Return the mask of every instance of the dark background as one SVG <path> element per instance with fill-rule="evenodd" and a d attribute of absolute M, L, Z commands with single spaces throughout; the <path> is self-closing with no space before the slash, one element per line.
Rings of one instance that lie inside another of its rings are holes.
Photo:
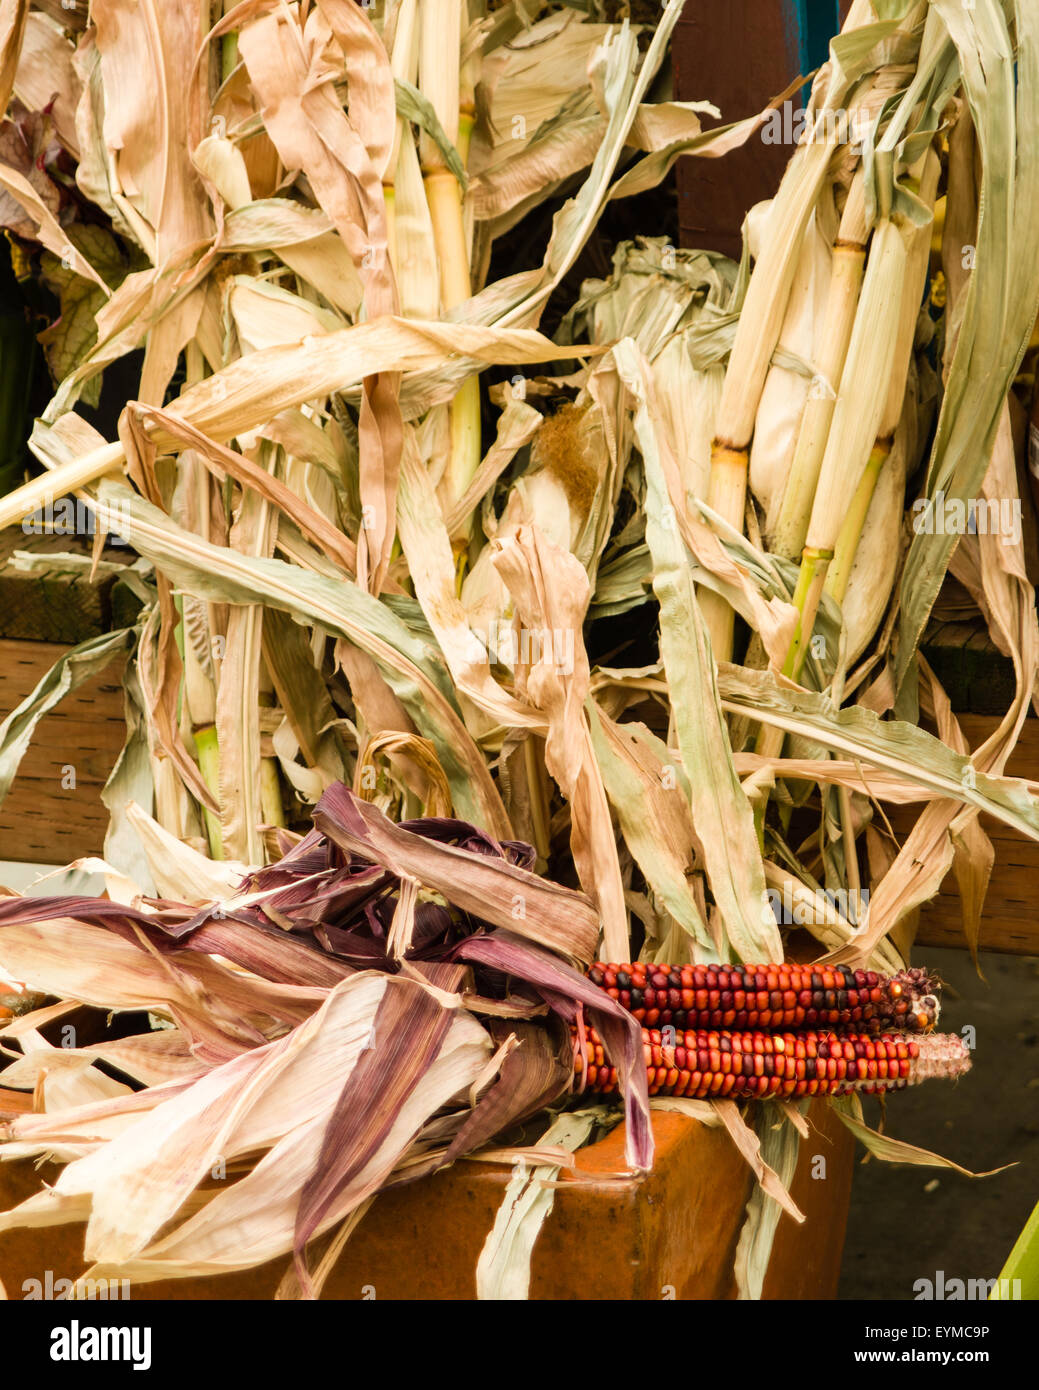
<path fill-rule="evenodd" d="M 971 1180 L 950 1170 L 894 1165 L 857 1155 L 839 1293 L 841 1299 L 913 1300 L 913 1281 L 944 1271 L 946 1280 L 996 1278 L 1039 1197 L 1039 958 L 981 952 L 981 966 L 987 981 L 979 979 L 966 951 L 930 949 L 914 956 L 914 963 L 935 968 L 947 983 L 940 1028 L 953 1033 L 971 1025 L 977 1032 L 972 1071 L 955 1083 L 930 1082 L 889 1098 L 886 1129 L 890 1136 L 939 1153 L 976 1173 L 1012 1163 L 1016 1166 L 990 1177 Z M 880 1111 L 874 1102 L 868 1120 L 873 1125 Z"/>

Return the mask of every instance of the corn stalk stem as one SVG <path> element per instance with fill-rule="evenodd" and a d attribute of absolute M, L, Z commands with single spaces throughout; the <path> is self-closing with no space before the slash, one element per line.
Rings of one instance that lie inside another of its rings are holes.
<path fill-rule="evenodd" d="M 233 31 L 224 35 L 220 41 L 220 74 L 221 84 L 227 81 L 238 65 L 239 57 L 238 34 Z M 223 13 L 225 18 L 235 7 L 239 0 L 224 0 Z"/>
<path fill-rule="evenodd" d="M 849 495 L 854 493 L 878 436 L 893 374 L 906 269 L 906 246 L 900 229 L 887 219 L 875 231 L 862 294 L 845 365 L 806 536 L 806 554 L 827 552 L 832 556 Z"/>
<path fill-rule="evenodd" d="M 826 577 L 833 555 L 833 550 L 806 546 L 803 553 L 801 566 L 793 601 L 799 612 L 799 620 L 783 668 L 783 674 L 794 680 L 799 680 L 806 659 L 818 609 L 824 589 Z"/>
<path fill-rule="evenodd" d="M 206 784 L 219 803 L 220 797 L 220 783 L 219 770 L 220 760 L 218 736 L 215 724 L 198 727 L 193 730 L 200 770 Z M 220 818 L 207 808 L 203 808 L 204 817 L 211 858 L 220 862 L 225 858 Z"/>
<path fill-rule="evenodd" d="M 834 558 L 826 578 L 825 591 L 839 604 L 843 603 L 854 558 L 881 471 L 891 452 L 892 440 L 890 436 L 875 444 L 841 526 L 834 550 Z"/>
<path fill-rule="evenodd" d="M 463 164 L 468 151 L 473 103 L 469 67 L 461 61 L 463 37 L 468 27 L 468 0 L 424 0 L 416 9 L 418 28 L 418 73 L 420 90 L 431 103 L 446 135 L 462 153 Z M 435 142 L 423 132 L 419 139 L 422 172 L 439 268 L 441 307 L 445 315 L 472 297 L 470 250 L 462 188 Z M 465 381 L 450 405 L 450 451 L 443 478 L 443 497 L 447 508 L 463 494 L 479 466 L 481 449 L 480 389 L 478 376 Z M 467 551 L 472 519 L 467 517 L 452 538 L 459 552 Z"/>
<path fill-rule="evenodd" d="M 859 542 L 882 469 L 891 453 L 894 433 L 902 412 L 920 306 L 927 280 L 930 256 L 931 223 L 917 227 L 907 228 L 903 234 L 906 242 L 905 270 L 895 346 L 886 397 L 878 432 L 865 469 L 854 492 L 851 505 L 843 520 L 835 545 L 835 557 L 825 588 L 839 603 L 843 602 Z M 940 174 L 940 160 L 931 146 L 912 169 L 905 183 L 933 213 Z"/>
<path fill-rule="evenodd" d="M 860 170 L 852 181 L 834 248 L 826 314 L 815 376 L 806 401 L 793 458 L 771 544 L 773 552 L 792 560 L 799 557 L 805 542 L 807 529 L 834 411 L 836 389 L 843 371 L 862 286 L 868 231 L 864 206 L 863 176 Z"/>
<path fill-rule="evenodd" d="M 546 864 L 549 860 L 551 845 L 545 802 L 545 791 L 542 773 L 543 763 L 541 751 L 536 742 L 537 736 L 530 732 L 523 742 L 524 762 L 536 850 L 541 860 Z"/>
<path fill-rule="evenodd" d="M 784 730 L 774 726 L 761 724 L 755 743 L 755 753 L 760 756 L 767 757 L 777 757 L 781 756 L 785 738 Z"/>
<path fill-rule="evenodd" d="M 183 675 L 182 692 L 196 745 L 202 776 L 217 803 L 221 804 L 219 735 L 216 725 L 217 691 L 215 682 L 203 667 L 192 643 L 184 616 L 183 600 L 179 599 Z M 194 481 L 198 531 L 204 541 L 209 539 L 210 504 L 210 481 L 208 471 L 196 460 Z M 202 351 L 194 340 L 187 344 L 185 351 L 186 387 L 202 380 L 205 371 Z M 203 807 L 211 858 L 223 859 L 224 851 L 221 818 Z M 210 624 L 207 620 L 207 630 L 212 637 Z M 207 617 L 212 612 L 207 604 Z"/>
<path fill-rule="evenodd" d="M 455 175 L 443 166 L 424 171 L 424 183 L 432 221 L 440 273 L 442 307 L 445 314 L 471 297 L 468 241 L 461 188 Z M 450 406 L 450 454 L 444 477 L 445 491 L 449 502 L 461 497 L 474 477 L 481 458 L 480 384 L 477 375 L 463 383 Z M 454 539 L 459 547 L 467 547 L 473 518 L 467 517 Z"/>
<path fill-rule="evenodd" d="M 778 192 L 769 218 L 767 242 L 751 276 L 723 384 L 710 465 L 709 504 L 739 530 L 743 529 L 750 444 L 761 394 L 786 315 L 804 236 L 822 187 L 833 148 L 831 142 L 812 142 L 799 148 Z M 734 624 L 734 612 L 721 596 L 705 593 L 701 601 L 716 660 L 731 661 Z"/>
<path fill-rule="evenodd" d="M 746 504 L 749 458 L 749 449 L 730 446 L 717 438 L 711 445 L 711 468 L 708 492 L 708 504 L 736 529 L 742 531 Z M 709 590 L 700 590 L 699 602 L 716 661 L 730 661 L 732 656 L 735 611 L 723 597 Z"/>
<path fill-rule="evenodd" d="M 100 447 L 61 467 L 61 493 L 74 492 L 95 483 L 106 473 L 120 468 L 125 457 L 122 443 L 117 442 Z M 54 498 L 55 485 L 50 475 L 46 473 L 0 498 L 0 530 L 25 520 Z"/>
<path fill-rule="evenodd" d="M 414 84 L 417 78 L 418 56 L 418 23 L 417 0 L 402 0 L 398 6 L 391 61 L 391 69 L 395 80 Z M 388 252 L 395 275 L 399 271 L 397 234 L 396 176 L 403 139 L 412 139 L 409 124 L 402 118 L 398 117 L 384 185 L 384 200 L 386 209 Z"/>
<path fill-rule="evenodd" d="M 394 183 L 386 183 L 383 187 L 387 232 L 387 243 L 389 259 L 395 276 L 399 273 L 399 258 L 397 238 L 396 201 L 396 189 Z"/>
<path fill-rule="evenodd" d="M 283 828 L 285 824 L 284 808 L 277 759 L 265 758 L 260 761 L 260 790 L 261 812 L 265 824 Z"/>
<path fill-rule="evenodd" d="M 439 260 L 441 295 L 445 312 L 451 310 L 471 297 L 471 289 L 468 252 L 465 239 L 462 191 L 457 179 L 451 171 L 443 167 L 424 170 L 424 184 L 431 215 Z"/>
<path fill-rule="evenodd" d="M 459 155 L 464 166 L 468 166 L 472 134 L 475 127 L 475 112 L 463 106 L 459 115 L 459 130 L 457 146 Z M 475 215 L 472 202 L 463 198 L 463 224 L 465 237 L 467 274 L 469 279 L 469 293 L 472 294 L 472 264 L 475 229 Z"/>
<path fill-rule="evenodd" d="M 278 757 L 263 757 L 260 766 L 260 803 L 262 820 L 265 824 L 280 827 L 286 826 L 281 786 Z M 267 663 L 261 655 L 258 701 L 261 708 L 272 708 L 275 703 L 274 686 Z"/>
<path fill-rule="evenodd" d="M 838 789 L 845 863 L 845 874 L 850 894 L 851 909 L 854 919 L 853 925 L 858 925 L 858 914 L 861 884 L 856 843 L 851 790 L 843 786 Z"/>
<path fill-rule="evenodd" d="M 798 149 L 785 174 L 770 212 L 767 240 L 750 279 L 722 389 L 716 428 L 717 450 L 712 448 L 711 493 L 723 495 L 737 484 L 727 481 L 729 457 L 733 452 L 749 452 L 755 420 L 765 380 L 783 326 L 805 233 L 825 182 L 836 140 L 812 138 Z M 854 85 L 837 62 L 816 104 L 813 92 L 815 129 L 825 128 L 824 114 L 843 107 Z M 724 619 L 717 614 L 718 600 L 707 600 L 708 623 L 717 660 L 731 660 L 733 616 Z M 853 4 L 843 28 L 845 34 L 875 20 L 869 1 Z M 737 528 L 742 528 L 746 481 L 744 472 L 739 495 L 741 508 L 733 514 L 723 512 Z M 864 102 L 869 92 L 860 91 L 856 104 Z"/>

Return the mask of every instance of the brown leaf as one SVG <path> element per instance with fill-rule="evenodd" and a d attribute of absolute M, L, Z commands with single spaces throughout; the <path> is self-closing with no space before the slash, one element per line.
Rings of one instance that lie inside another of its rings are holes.
<path fill-rule="evenodd" d="M 294 1249 L 297 1276 L 305 1293 L 310 1285 L 303 1255 L 305 1246 L 335 1202 L 375 1156 L 388 1137 L 408 1096 L 418 1087 L 446 1037 L 452 1015 L 429 992 L 410 980 L 389 979 L 374 1016 L 369 1037 L 330 1114 L 315 1168 L 301 1190 L 295 1228 Z"/>
<path fill-rule="evenodd" d="M 0 113 L 6 112 L 14 84 L 30 8 L 29 0 L 0 0 Z"/>
<path fill-rule="evenodd" d="M 486 1026 L 497 1043 L 513 1034 L 519 1045 L 505 1057 L 498 1078 L 480 1099 L 449 1147 L 444 1160 L 446 1164 L 483 1145 L 515 1124 L 532 1115 L 559 1097 L 572 1084 L 573 1058 L 567 1029 L 558 1024 L 549 1032 L 544 1027 L 518 1021 L 504 1022 L 493 1021 Z"/>
<path fill-rule="evenodd" d="M 712 1104 L 740 1152 L 751 1168 L 765 1192 L 781 1205 L 786 1212 L 798 1223 L 803 1223 L 805 1218 L 774 1170 L 765 1163 L 760 1152 L 761 1146 L 759 1138 L 743 1119 L 735 1102 L 731 1100 L 712 1100 Z"/>
<path fill-rule="evenodd" d="M 584 895 L 571 891 L 499 859 L 429 840 L 392 823 L 373 806 L 353 796 L 344 786 L 335 786 L 327 790 L 314 812 L 314 825 L 341 848 L 415 879 L 442 894 L 463 910 L 580 961 L 591 962 L 598 938 L 598 917 Z"/>
<path fill-rule="evenodd" d="M 550 725 L 545 747 L 546 766 L 571 804 L 571 847 L 583 888 L 598 908 L 603 921 L 604 947 L 609 959 L 627 959 L 631 950 L 616 840 L 602 777 L 593 750 L 584 707 L 591 682 L 582 628 L 590 596 L 589 576 L 576 557 L 547 541 L 536 526 L 523 526 L 514 535 L 494 543 L 493 563 L 514 598 L 521 638 L 517 686 L 535 708 L 543 712 Z M 532 651 L 524 657 L 523 640 Z"/>

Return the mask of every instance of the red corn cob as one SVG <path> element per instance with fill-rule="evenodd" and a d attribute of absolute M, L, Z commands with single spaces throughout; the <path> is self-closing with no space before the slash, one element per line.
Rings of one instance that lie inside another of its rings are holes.
<path fill-rule="evenodd" d="M 696 1097 L 795 1097 L 846 1093 L 853 1090 L 884 1091 L 897 1089 L 933 1077 L 954 1078 L 970 1069 L 969 1052 L 962 1040 L 954 1035 L 868 1037 L 860 1034 L 732 1032 L 704 1030 L 674 1031 L 674 1045 L 664 1041 L 660 1030 L 641 1030 L 650 1094 Z M 578 1090 L 607 1094 L 617 1091 L 617 1075 L 595 1030 L 587 1028 L 583 1042 L 577 1029 L 572 1032 Z"/>
<path fill-rule="evenodd" d="M 937 1021 L 939 980 L 921 969 L 904 970 L 890 977 L 871 971 L 794 964 L 669 966 L 639 962 L 619 964 L 599 963 L 590 968 L 589 978 L 632 1013 L 646 1027 L 753 1029 L 784 1029 L 841 1028 L 872 1035 L 890 1031 L 918 1033 L 932 1031 Z"/>

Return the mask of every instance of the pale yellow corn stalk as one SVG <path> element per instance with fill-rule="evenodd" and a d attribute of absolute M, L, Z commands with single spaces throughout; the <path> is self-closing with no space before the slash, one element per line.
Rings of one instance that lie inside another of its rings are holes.
<path fill-rule="evenodd" d="M 928 276 L 931 238 L 931 223 L 903 228 L 907 249 L 905 281 L 889 385 L 874 444 L 869 460 L 849 505 L 836 542 L 834 559 L 827 576 L 826 589 L 841 604 L 844 599 L 860 535 L 871 507 L 873 490 L 891 452 L 894 433 L 902 413 L 907 378 L 922 298 Z M 940 173 L 940 159 L 931 147 L 921 161 L 918 189 L 920 199 L 933 214 Z"/>
<path fill-rule="evenodd" d="M 826 305 L 813 364 L 815 371 L 799 426 L 795 449 L 784 487 L 780 506 L 770 538 L 770 549 L 791 560 L 799 557 L 802 550 L 832 417 L 837 385 L 841 378 L 860 293 L 868 233 L 865 210 L 862 170 L 852 179 L 833 250 Z"/>
<path fill-rule="evenodd" d="M 770 535 L 795 455 L 802 419 L 813 396 L 818 394 L 817 377 L 774 362 L 768 373 L 759 402 L 749 460 L 749 482 L 753 494 L 765 513 L 764 534 Z M 777 347 L 797 356 L 810 368 L 820 359 L 834 252 L 815 215 L 805 233 L 784 323 Z M 767 220 L 762 235 L 768 236 Z"/>
<path fill-rule="evenodd" d="M 828 569 L 849 499 L 860 483 L 885 410 L 890 387 L 900 322 L 907 261 L 906 242 L 900 227 L 886 218 L 875 231 L 858 310 L 833 416 L 808 529 L 794 601 L 802 616 L 786 665 L 787 673 L 797 677 L 803 665 Z"/>

